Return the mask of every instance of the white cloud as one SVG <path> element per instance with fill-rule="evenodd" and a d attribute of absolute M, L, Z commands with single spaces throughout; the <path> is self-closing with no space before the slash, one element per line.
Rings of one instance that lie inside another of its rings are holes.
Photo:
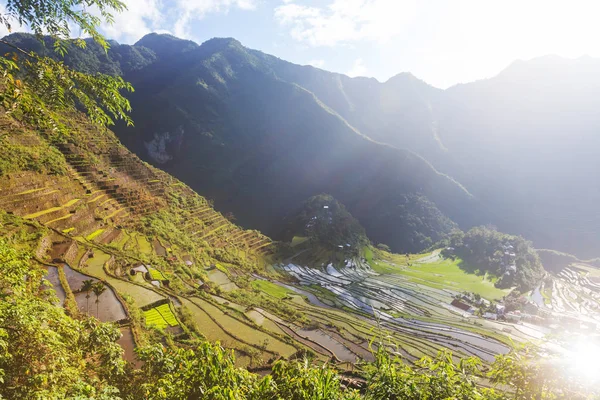
<path fill-rule="evenodd" d="M 136 40 L 160 27 L 163 22 L 162 3 L 160 0 L 125 0 L 127 10 L 121 13 L 113 13 L 114 19 L 114 24 L 110 25 L 106 23 L 102 25 L 102 29 L 108 38 L 129 43 Z M 72 34 L 77 35 L 76 31 Z"/>
<path fill-rule="evenodd" d="M 257 4 L 257 0 L 176 0 L 176 11 L 178 16 L 173 29 L 174 34 L 179 37 L 186 38 L 191 38 L 189 26 L 192 21 L 202 19 L 206 14 L 219 12 L 226 13 L 233 8 L 238 8 L 244 10 L 253 10 Z"/>
<path fill-rule="evenodd" d="M 351 77 L 364 76 L 367 74 L 367 68 L 363 59 L 359 58 L 354 61 L 352 68 L 345 74 Z"/>
<path fill-rule="evenodd" d="M 153 32 L 169 33 L 182 38 L 193 39 L 190 27 L 191 23 L 202 18 L 211 13 L 225 13 L 234 8 L 245 10 L 251 10 L 255 8 L 259 0 L 125 0 L 127 10 L 122 13 L 113 13 L 115 21 L 113 25 L 102 24 L 101 28 L 106 37 L 125 43 L 131 43 L 136 41 L 146 34 Z M 79 36 L 79 31 L 72 31 L 73 36 Z M 100 15 L 96 10 L 96 15 Z"/>
<path fill-rule="evenodd" d="M 415 18 L 417 6 L 415 0 L 333 0 L 329 5 L 321 7 L 308 6 L 287 2 L 275 8 L 274 13 L 275 18 L 280 24 L 290 29 L 290 34 L 295 40 L 308 43 L 313 46 L 333 46 L 339 44 L 354 42 L 360 40 L 387 41 L 401 34 L 405 29 L 407 24 Z"/>
<path fill-rule="evenodd" d="M 325 66 L 325 61 L 321 59 L 317 59 L 313 60 L 310 60 L 307 64 L 317 68 L 323 68 L 324 64 Z"/>

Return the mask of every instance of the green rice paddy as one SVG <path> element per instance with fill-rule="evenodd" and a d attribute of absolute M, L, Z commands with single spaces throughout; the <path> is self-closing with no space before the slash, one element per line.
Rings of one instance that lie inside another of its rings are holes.
<path fill-rule="evenodd" d="M 161 329 L 163 329 L 169 326 L 178 326 L 179 324 L 175 316 L 171 310 L 168 304 L 164 304 L 157 307 L 151 309 L 144 312 L 145 319 L 148 326 L 155 326 Z"/>
<path fill-rule="evenodd" d="M 86 240 L 91 241 L 98 236 L 102 234 L 105 230 L 106 229 L 97 229 L 97 230 L 86 236 Z"/>
<path fill-rule="evenodd" d="M 463 261 L 459 259 L 454 260 L 446 259 L 439 260 L 429 263 L 425 263 L 411 262 L 411 266 L 401 265 L 393 265 L 383 260 L 379 259 L 371 263 L 372 268 L 377 272 L 383 274 L 394 274 L 402 276 L 413 282 L 441 289 L 449 289 L 457 291 L 466 291 L 476 293 L 488 299 L 499 299 L 508 294 L 509 290 L 496 288 L 494 284 L 493 278 L 486 275 L 477 275 L 466 272 L 459 267 Z"/>
<path fill-rule="evenodd" d="M 252 282 L 252 287 L 256 289 L 260 290 L 274 297 L 281 299 L 293 294 L 295 293 L 286 288 L 265 280 L 256 280 Z"/>
<path fill-rule="evenodd" d="M 160 280 L 158 281 L 166 280 L 166 278 L 162 273 L 162 272 L 154 268 L 149 268 L 149 273 L 152 280 Z"/>

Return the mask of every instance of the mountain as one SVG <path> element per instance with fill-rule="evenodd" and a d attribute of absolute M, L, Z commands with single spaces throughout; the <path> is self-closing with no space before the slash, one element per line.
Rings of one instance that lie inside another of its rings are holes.
<path fill-rule="evenodd" d="M 150 34 L 133 46 L 113 44 L 108 54 L 99 53 L 92 42 L 85 50 L 70 47 L 68 61 L 75 67 L 87 70 L 100 62 L 105 70 L 119 72 L 137 88 L 131 98 L 135 128 L 116 127 L 116 131 L 125 145 L 142 157 L 181 179 L 195 189 L 215 200 L 216 208 L 234 213 L 240 224 L 274 235 L 281 231 L 284 217 L 300 206 L 305 199 L 326 191 L 345 204 L 353 215 L 367 226 L 367 233 L 377 236 L 377 231 L 399 233 L 385 239 L 394 250 L 422 250 L 421 239 L 433 235 L 428 241 L 436 240 L 448 232 L 446 223 L 433 223 L 440 231 L 403 234 L 394 229 L 394 218 L 412 218 L 396 212 L 411 212 L 402 206 L 407 196 L 426 196 L 435 212 L 426 217 L 445 218 L 444 214 L 460 222 L 466 220 L 465 205 L 471 201 L 471 195 L 451 178 L 438 172 L 425 159 L 413 152 L 378 142 L 360 132 L 310 90 L 285 78 L 289 64 L 267 55 L 246 48 L 234 39 L 212 39 L 199 46 L 167 35 Z M 130 59 L 137 55 L 136 62 L 122 62 Z M 26 41 L 19 34 L 17 43 Z M 383 212 L 393 218 L 381 218 Z M 415 220 L 426 216 L 414 215 Z"/>
<path fill-rule="evenodd" d="M 274 235 L 281 231 L 283 217 L 299 207 L 305 199 L 326 191 L 342 202 L 364 227 L 372 240 L 389 244 L 395 251 L 416 251 L 448 234 L 455 221 L 462 228 L 491 223 L 503 231 L 524 236 L 538 247 L 553 248 L 592 258 L 600 235 L 595 210 L 600 194 L 591 183 L 599 163 L 593 155 L 599 144 L 594 134 L 600 127 L 599 115 L 594 108 L 600 96 L 600 61 L 590 58 L 573 60 L 551 57 L 515 62 L 496 77 L 440 90 L 405 72 L 382 83 L 370 78 L 352 78 L 308 66 L 299 66 L 246 47 L 233 39 L 212 39 L 200 45 L 168 35 L 149 34 L 132 46 L 114 43 L 106 55 L 90 41 L 85 50 L 71 48 L 66 62 L 84 70 L 121 74 L 137 88 L 131 97 L 136 127 L 116 126 L 116 132 L 125 145 L 146 160 L 176 176 L 215 201 L 217 209 L 235 214 L 240 224 Z M 51 55 L 50 44 L 43 48 L 26 34 L 8 36 L 22 46 Z"/>
<path fill-rule="evenodd" d="M 587 57 L 571 60 L 549 56 L 527 61 L 517 61 L 494 78 L 456 86 L 447 90 L 443 102 L 438 105 L 438 133 L 448 152 L 447 167 L 437 166 L 462 182 L 486 207 L 485 219 L 494 223 L 503 231 L 516 232 L 534 241 L 537 247 L 553 248 L 577 254 L 583 259 L 598 256 L 597 245 L 600 235 L 597 205 L 600 200 L 600 189 L 592 183 L 600 162 L 595 155 L 600 147 L 600 114 L 597 109 L 600 99 L 600 60 Z"/>
<path fill-rule="evenodd" d="M 509 325 L 467 317 L 465 310 L 500 312 L 493 302 L 506 297 L 511 309 L 524 309 L 528 296 L 492 285 L 502 270 L 503 251 L 515 247 L 515 282 L 501 281 L 504 286 L 529 284 L 554 307 L 580 311 L 582 317 L 559 321 L 570 327 L 587 323 L 598 309 L 597 298 L 578 296 L 595 288 L 594 277 L 563 270 L 563 278 L 548 276 L 540 287 L 534 279 L 542 266 L 527 241 L 479 227 L 463 235 L 430 199 L 451 211 L 454 204 L 473 212 L 463 188 L 415 154 L 367 138 L 304 88 L 275 78 L 233 41 L 212 41 L 207 48 L 166 36 L 150 37 L 144 48 L 114 46 L 110 53 L 72 49 L 69 61 L 81 68 L 101 68 L 155 82 L 140 86 L 156 109 L 138 111 L 148 135 L 138 126 L 128 139 L 155 163 L 172 168 L 194 161 L 224 176 L 228 165 L 236 163 L 229 190 L 247 201 L 253 198 L 239 188 L 253 192 L 264 210 L 277 204 L 251 190 L 269 188 L 275 176 L 283 188 L 302 194 L 326 186 L 351 202 L 378 234 L 386 223 L 395 246 L 425 246 L 422 235 L 453 233 L 444 243 L 456 245 L 457 257 L 439 248 L 426 254 L 390 254 L 385 246 L 371 247 L 359 220 L 333 195 L 313 195 L 290 214 L 291 244 L 275 243 L 257 231 L 244 230 L 180 180 L 146 163 L 121 144 L 113 132 L 93 124 L 77 111 L 58 116 L 69 131 L 45 129 L 0 114 L 0 342 L 0 397 L 8 399 L 47 398 L 175 399 L 202 398 L 225 393 L 231 398 L 293 398 L 378 399 L 388 396 L 400 398 L 498 398 L 516 391 L 507 375 L 531 370 L 532 360 L 515 352 L 533 337 Z M 564 377 L 543 387 L 545 393 L 580 393 L 584 385 L 578 376 L 564 375 L 564 359 L 545 350 L 546 374 Z M 180 75 L 165 74 L 173 65 L 161 64 L 157 51 L 168 52 Z M 501 389 L 478 386 L 481 376 L 490 376 Z M 212 115 L 215 124 L 192 125 L 190 117 L 207 118 Z M 576 359 L 592 366 L 596 360 L 581 353 Z M 198 185 L 194 171 L 177 170 Z M 202 127 L 211 135 L 188 138 Z M 197 70 L 188 71 L 188 61 L 198 58 Z M 521 388 L 521 392 L 539 393 L 539 386 Z M 220 57 L 223 45 L 238 48 Z M 184 85 L 201 76 L 187 93 Z M 564 345 L 557 334 L 553 339 L 555 347 Z M 152 121 L 165 125 L 162 131 L 153 128 Z M 207 179 L 209 172 L 199 170 L 198 177 Z M 542 381 L 534 367 L 533 382 Z M 165 97 L 153 97 L 157 86 Z M 270 183 L 260 183 L 263 170 Z M 376 209 L 362 202 L 373 199 Z M 194 151 L 207 159 L 193 159 Z M 394 237 L 395 229 L 408 236 Z"/>
<path fill-rule="evenodd" d="M 369 245 L 369 240 L 366 236 L 364 228 L 360 224 L 346 209 L 346 208 L 330 195 L 322 194 L 307 199 L 300 209 L 287 217 L 286 232 L 287 239 L 293 243 L 295 237 L 301 240 L 307 239 L 317 245 L 325 247 L 330 251 L 338 251 L 350 253 L 357 256 L 363 252 L 363 248 Z"/>

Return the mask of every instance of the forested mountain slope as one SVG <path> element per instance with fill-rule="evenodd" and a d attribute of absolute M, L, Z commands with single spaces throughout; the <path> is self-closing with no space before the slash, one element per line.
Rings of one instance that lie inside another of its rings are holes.
<path fill-rule="evenodd" d="M 99 71 L 121 75 L 137 89 L 130 97 L 134 111 L 135 128 L 117 127 L 116 131 L 125 144 L 143 158 L 168 171 L 216 201 L 218 209 L 234 212 L 240 223 L 274 235 L 281 230 L 281 219 L 311 196 L 327 191 L 342 202 L 367 230 L 372 240 L 387 241 L 396 250 L 415 250 L 447 233 L 447 216 L 463 228 L 492 222 L 505 232 L 524 235 L 538 247 L 553 248 L 593 258 L 599 233 L 595 209 L 600 193 L 592 183 L 598 166 L 595 154 L 598 144 L 595 134 L 600 127 L 596 106 L 600 97 L 600 63 L 591 57 L 572 60 L 550 57 L 517 62 L 493 78 L 439 90 L 404 72 L 383 83 L 367 78 L 352 78 L 307 66 L 298 66 L 249 48 L 232 39 L 212 39 L 200 45 L 167 35 L 149 34 L 133 46 L 113 44 L 107 54 L 90 44 L 86 50 L 71 49 L 64 61 L 88 72 Z M 18 46 L 52 54 L 50 41 L 44 49 L 33 37 L 20 34 L 9 36 Z M 420 199 L 421 207 L 405 206 L 409 199 Z"/>
<path fill-rule="evenodd" d="M 272 64 L 273 58 L 247 49 L 233 39 L 213 39 L 200 46 L 165 35 L 147 35 L 134 46 L 114 45 L 107 55 L 90 47 L 85 51 L 74 49 L 66 61 L 81 69 L 93 70 L 98 64 L 122 74 L 137 90 L 130 96 L 136 128 L 116 127 L 120 137 L 129 148 L 214 200 L 218 209 L 234 212 L 240 224 L 269 233 L 280 232 L 283 217 L 301 205 L 308 197 L 324 192 L 329 193 L 346 205 L 351 213 L 367 226 L 367 233 L 376 235 L 376 231 L 394 232 L 394 219 L 410 218 L 410 214 L 396 215 L 405 200 L 406 196 L 419 195 L 428 198 L 435 212 L 425 215 L 415 214 L 412 218 L 429 220 L 426 224 L 442 228 L 433 232 L 434 241 L 447 232 L 445 224 L 435 221 L 443 213 L 460 222 L 466 222 L 471 195 L 451 178 L 438 172 L 424 159 L 413 152 L 378 143 L 364 135 L 307 88 L 281 78 Z M 406 235 L 395 235 L 385 240 L 395 249 L 416 251 L 423 248 L 422 239 L 432 235 L 416 226 Z M 16 36 L 23 46 L 27 38 Z M 384 213 L 391 218 L 379 218 Z"/>

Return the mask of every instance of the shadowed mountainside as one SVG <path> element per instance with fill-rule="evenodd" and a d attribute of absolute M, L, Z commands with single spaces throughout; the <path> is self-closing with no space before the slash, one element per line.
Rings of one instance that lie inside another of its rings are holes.
<path fill-rule="evenodd" d="M 235 39 L 212 39 L 200 45 L 167 35 L 149 34 L 132 46 L 114 43 L 106 55 L 91 43 L 86 50 L 71 49 L 65 61 L 82 70 L 121 74 L 137 88 L 131 98 L 136 128 L 116 127 L 117 134 L 125 144 L 143 158 L 168 171 L 216 201 L 218 209 L 234 212 L 241 224 L 273 235 L 281 231 L 281 219 L 309 197 L 326 191 L 346 205 L 375 241 L 384 238 L 396 251 L 418 251 L 420 244 L 448 233 L 448 217 L 464 228 L 490 222 L 506 232 L 522 234 L 540 247 L 551 247 L 591 257 L 599 235 L 594 210 L 600 193 L 589 184 L 598 165 L 592 154 L 598 146 L 594 134 L 600 126 L 600 120 L 594 106 L 600 98 L 599 60 L 584 58 L 570 61 L 552 56 L 513 64 L 496 77 L 439 91 L 405 72 L 383 83 L 369 78 L 352 78 L 307 66 L 298 66 L 243 46 Z M 30 36 L 16 33 L 9 38 L 20 46 L 51 55 L 51 43 L 43 47 Z M 406 207 L 407 199 L 421 199 L 426 206 Z M 416 221 L 408 235 L 401 221 Z"/>

